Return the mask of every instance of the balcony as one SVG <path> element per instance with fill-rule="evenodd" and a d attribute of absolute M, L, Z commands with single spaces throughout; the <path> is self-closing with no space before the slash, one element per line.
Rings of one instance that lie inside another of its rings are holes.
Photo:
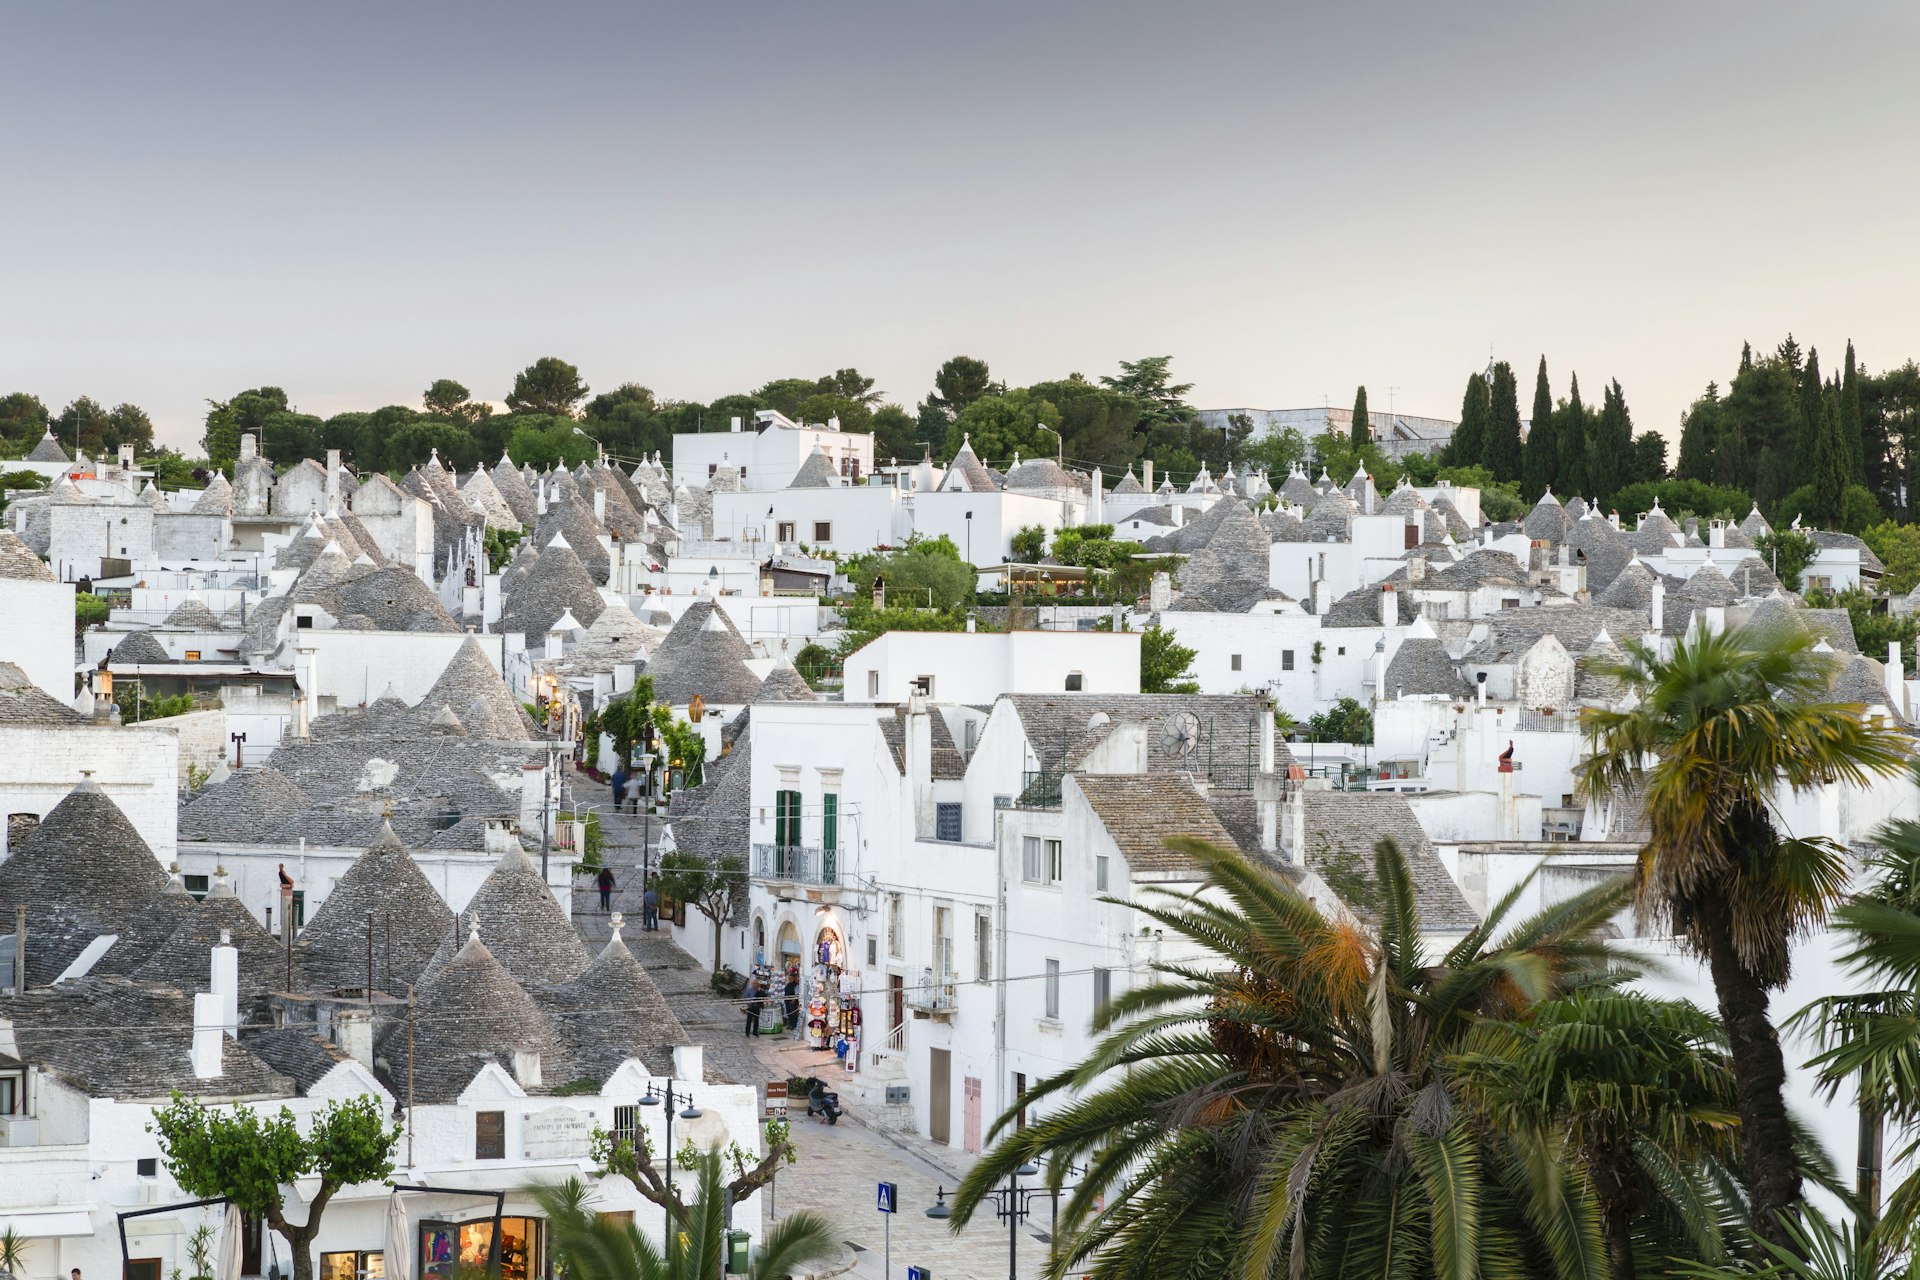
<path fill-rule="evenodd" d="M 839 858 L 837 850 L 813 847 L 755 843 L 753 878 L 760 881 L 827 888 L 839 888 Z"/>
<path fill-rule="evenodd" d="M 957 1008 L 957 981 L 954 974 L 948 973 L 937 976 L 931 967 L 922 969 L 918 984 L 904 992 L 905 1005 L 917 1014 L 944 1020 L 951 1018 Z"/>
<path fill-rule="evenodd" d="M 1055 810 L 1061 808 L 1062 781 L 1064 774 L 1060 771 L 1039 771 L 1029 770 L 1024 772 L 1022 789 L 1015 802 L 1018 809 Z"/>

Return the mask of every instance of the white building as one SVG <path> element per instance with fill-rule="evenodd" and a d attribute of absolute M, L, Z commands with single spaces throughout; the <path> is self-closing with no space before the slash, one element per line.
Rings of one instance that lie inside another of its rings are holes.
<path fill-rule="evenodd" d="M 724 467 L 737 469 L 742 487 L 750 491 L 786 489 L 814 449 L 819 449 L 843 484 L 857 484 L 874 470 L 872 434 L 842 430 L 836 418 L 825 424 L 797 424 L 775 410 L 757 411 L 751 431 L 743 429 L 742 418 L 732 418 L 730 431 L 676 434 L 673 447 L 673 475 L 676 485 L 703 486 Z"/>

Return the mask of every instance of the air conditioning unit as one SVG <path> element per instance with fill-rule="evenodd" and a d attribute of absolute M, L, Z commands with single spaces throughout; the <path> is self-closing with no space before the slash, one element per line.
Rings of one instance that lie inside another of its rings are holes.
<path fill-rule="evenodd" d="M 139 1190 L 139 1202 L 145 1204 L 151 1204 L 160 1202 L 162 1198 L 159 1178 L 148 1178 L 144 1177 L 137 1179 Z"/>

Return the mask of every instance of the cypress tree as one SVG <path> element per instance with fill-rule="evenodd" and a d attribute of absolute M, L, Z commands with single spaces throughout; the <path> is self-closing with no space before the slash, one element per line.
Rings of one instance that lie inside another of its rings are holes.
<path fill-rule="evenodd" d="M 1853 345 L 1850 339 L 1847 345 L 1839 408 L 1842 430 L 1851 456 L 1852 478 L 1855 483 L 1864 483 L 1866 474 L 1862 407 L 1859 374 Z"/>
<path fill-rule="evenodd" d="M 1352 413 L 1351 440 L 1357 455 L 1372 441 L 1366 389 L 1363 385 L 1358 388 Z"/>
<path fill-rule="evenodd" d="M 1491 396 L 1487 377 L 1474 373 L 1469 379 L 1463 398 L 1460 423 L 1443 454 L 1449 466 L 1480 465 L 1485 456 L 1491 409 Z"/>
<path fill-rule="evenodd" d="M 1752 351 L 1750 342 L 1744 342 L 1739 367 L 1739 372 L 1744 373 L 1751 370 L 1753 363 Z"/>
<path fill-rule="evenodd" d="M 1521 475 L 1523 453 L 1520 418 L 1517 399 L 1517 380 L 1509 363 L 1503 361 L 1496 364 L 1490 391 L 1490 415 L 1483 463 L 1497 481 L 1514 481 Z"/>
<path fill-rule="evenodd" d="M 1800 371 L 1797 418 L 1793 456 L 1798 475 L 1808 475 L 1817 464 L 1818 439 L 1823 423 L 1823 408 L 1824 390 L 1819 371 L 1817 349 L 1809 349 L 1804 367 Z M 1787 356 L 1789 367 L 1794 361 Z"/>
<path fill-rule="evenodd" d="M 1830 403 L 1823 406 L 1816 446 L 1816 465 L 1814 473 L 1814 505 L 1816 517 L 1822 527 L 1832 530 L 1840 529 L 1845 494 L 1849 483 L 1849 458 L 1847 446 L 1835 407 Z"/>
<path fill-rule="evenodd" d="M 1583 493 L 1589 486 L 1587 475 L 1588 437 L 1593 434 L 1588 412 L 1582 403 L 1576 373 L 1571 376 L 1569 402 L 1560 409 L 1560 419 L 1555 432 L 1556 468 L 1554 487 L 1564 498 Z"/>
<path fill-rule="evenodd" d="M 1717 414 L 1717 428 L 1713 454 L 1713 484 L 1743 489 L 1751 483 L 1748 468 L 1748 444 L 1742 419 L 1736 414 L 1722 411 Z"/>
<path fill-rule="evenodd" d="M 1541 422 L 1551 417 L 1554 409 L 1544 354 L 1539 363 L 1533 400 L 1531 425 L 1530 430 L 1537 429 Z"/>
<path fill-rule="evenodd" d="M 1705 394 L 1695 401 L 1683 417 L 1679 454 L 1675 472 L 1677 478 L 1714 483 L 1714 450 L 1718 434 L 1721 405 L 1716 384 L 1710 382 Z"/>
<path fill-rule="evenodd" d="M 1531 423 L 1524 453 L 1521 481 L 1522 498 L 1529 503 L 1536 502 L 1558 479 L 1557 434 L 1561 415 L 1550 412 Z"/>
<path fill-rule="evenodd" d="M 1603 503 L 1610 500 L 1615 491 L 1625 482 L 1632 465 L 1633 436 L 1631 419 L 1617 378 L 1603 390 L 1603 406 L 1595 426 L 1587 441 L 1587 481 L 1593 496 Z"/>

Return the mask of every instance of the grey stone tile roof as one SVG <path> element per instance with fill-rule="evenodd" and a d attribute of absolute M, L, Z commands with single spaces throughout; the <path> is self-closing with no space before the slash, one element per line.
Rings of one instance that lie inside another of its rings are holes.
<path fill-rule="evenodd" d="M 662 629 L 641 621 L 620 597 L 606 604 L 598 618 L 582 633 L 578 642 L 557 665 L 560 669 L 581 674 L 607 671 L 616 665 L 642 659 L 659 645 L 665 634 Z"/>
<path fill-rule="evenodd" d="M 1304 542 L 1307 537 L 1305 523 L 1301 518 L 1289 511 L 1274 510 L 1262 513 L 1260 519 L 1273 542 Z"/>
<path fill-rule="evenodd" d="M 731 753 L 705 763 L 701 786 L 672 794 L 668 816 L 677 848 L 713 862 L 723 857 L 745 858 L 749 852 L 751 800 L 751 733 L 745 731 L 751 713 L 743 713 L 731 727 L 742 730 Z"/>
<path fill-rule="evenodd" d="M 216 472 L 192 507 L 191 513 L 196 515 L 231 514 L 232 506 L 232 486 L 223 473 Z"/>
<path fill-rule="evenodd" d="M 795 489 L 814 489 L 834 487 L 838 478 L 830 462 L 816 443 L 787 487 Z"/>
<path fill-rule="evenodd" d="M 1603 668 L 1624 663 L 1626 656 L 1621 646 L 1608 634 L 1603 632 L 1595 637 L 1585 654 L 1575 660 L 1576 673 L 1575 696 L 1580 701 L 1606 707 L 1613 707 L 1626 692 L 1625 681 L 1606 672 Z"/>
<path fill-rule="evenodd" d="M 1302 507 L 1311 507 L 1321 492 L 1302 473 L 1292 472 L 1280 486 L 1278 492 L 1282 499 Z"/>
<path fill-rule="evenodd" d="M 1403 478 L 1401 482 L 1376 508 L 1379 513 L 1409 516 L 1431 510 L 1430 506 L 1410 484 Z"/>
<path fill-rule="evenodd" d="M 93 937 L 138 920 L 169 879 L 131 822 L 95 782 L 87 779 L 68 793 L 18 845 L 0 868 L 0 904 L 28 907 L 29 983 L 51 982 Z"/>
<path fill-rule="evenodd" d="M 631 545 L 645 541 L 647 529 L 641 509 L 628 494 L 632 483 L 614 469 L 603 467 L 583 468 L 577 480 L 583 501 L 590 512 L 593 507 L 593 496 L 596 491 L 604 493 L 604 518 L 601 522 L 606 529 L 625 544 Z"/>
<path fill-rule="evenodd" d="M 1238 502 L 1230 498 L 1223 498 L 1205 510 L 1197 513 L 1191 508 L 1185 508 L 1183 524 L 1148 540 L 1143 544 L 1149 551 L 1166 552 L 1192 552 L 1203 546 L 1213 538 Z"/>
<path fill-rule="evenodd" d="M 1235 840 L 1187 776 L 1176 774 L 1103 775 L 1076 773 L 1073 779 L 1133 872 L 1152 876 L 1199 878 L 1199 869 L 1189 856 L 1169 848 L 1164 841 L 1177 837 L 1193 837 L 1224 848 L 1237 848 Z"/>
<path fill-rule="evenodd" d="M 1663 629 L 1665 634 L 1675 636 L 1684 634 L 1689 620 L 1696 610 L 1717 607 L 1723 608 L 1733 603 L 1738 595 L 1736 588 L 1711 561 L 1702 564 L 1691 577 L 1668 594 L 1664 608 Z"/>
<path fill-rule="evenodd" d="M 1335 600 L 1328 608 L 1321 623 L 1326 628 L 1373 627 L 1381 625 L 1381 583 L 1358 588 Z M 1394 592 L 1396 613 L 1400 624 L 1409 625 L 1421 613 L 1411 591 L 1402 588 Z"/>
<path fill-rule="evenodd" d="M 754 703 L 771 702 L 818 701 L 817 696 L 792 664 L 782 660 L 771 669 L 754 698 Z"/>
<path fill-rule="evenodd" d="M 431 724 L 436 713 L 443 707 L 452 708 L 470 737 L 507 742 L 533 741 L 540 734 L 482 649 L 476 637 L 468 635 L 421 702 L 414 709 L 416 723 L 423 728 Z"/>
<path fill-rule="evenodd" d="M 310 525 L 276 553 L 273 563 L 273 568 L 301 570 L 309 568 L 325 548 L 328 539 L 323 536 L 318 526 Z"/>
<path fill-rule="evenodd" d="M 164 1101 L 173 1091 L 204 1097 L 292 1096 L 294 1084 L 232 1039 L 223 1039 L 222 1075 L 198 1080 L 192 1071 L 193 997 L 170 986 L 142 984 L 121 976 L 91 976 L 0 1001 L 0 1015 L 12 1023 L 20 1059 L 42 1066 L 90 1097 Z"/>
<path fill-rule="evenodd" d="M 1459 674 L 1454 661 L 1438 638 L 1408 638 L 1403 641 L 1386 670 L 1383 697 L 1446 695 L 1465 696 L 1468 686 Z"/>
<path fill-rule="evenodd" d="M 1108 493 L 1115 495 L 1132 495 L 1144 493 L 1144 489 L 1135 474 L 1133 467 L 1129 465 L 1126 474 L 1112 486 Z"/>
<path fill-rule="evenodd" d="M 1736 588 L 1740 597 L 1756 599 L 1764 598 L 1777 590 L 1784 592 L 1784 587 L 1765 562 L 1757 555 L 1751 555 L 1736 563 L 1726 575 Z"/>
<path fill-rule="evenodd" d="M 1432 509 L 1443 518 L 1446 530 L 1457 542 L 1463 541 L 1471 536 L 1472 530 L 1457 506 L 1449 497 L 1437 496 L 1431 504 Z"/>
<path fill-rule="evenodd" d="M 1638 610 L 1644 614 L 1650 610 L 1653 586 L 1658 576 L 1644 563 L 1633 559 L 1615 576 L 1605 590 L 1593 597 L 1596 604 L 1609 608 Z"/>
<path fill-rule="evenodd" d="M 190 993 L 210 990 L 211 951 L 225 932 L 238 954 L 238 1003 L 243 1021 L 261 1020 L 268 1012 L 267 996 L 272 992 L 288 990 L 284 944 L 267 931 L 224 882 L 216 882 L 213 889 L 132 974 L 136 981 L 168 985 Z M 296 955 L 292 990 L 305 989 Z"/>
<path fill-rule="evenodd" d="M 50 582 L 56 581 L 55 574 L 12 529 L 0 529 L 0 579 L 23 580 Z"/>
<path fill-rule="evenodd" d="M 532 993 L 553 1020 L 572 1072 L 577 1077 L 603 1081 L 627 1058 L 639 1058 L 650 1067 L 665 1068 L 672 1048 L 693 1043 L 646 970 L 616 931 L 584 972 L 568 982 L 543 988 Z"/>
<path fill-rule="evenodd" d="M 194 913 L 198 905 L 176 876 L 136 915 L 113 922 L 110 929 L 100 931 L 93 921 L 86 922 L 84 933 L 112 932 L 116 939 L 108 950 L 96 960 L 91 971 L 96 974 L 130 976 L 137 972 L 154 952 Z M 60 912 L 68 921 L 79 921 L 81 908 L 67 906 Z"/>
<path fill-rule="evenodd" d="M 418 726 L 411 708 L 394 694 L 390 687 L 364 708 L 348 709 L 315 719 L 310 727 L 310 737 L 315 742 L 349 742 L 410 736 Z"/>
<path fill-rule="evenodd" d="M 398 564 L 386 564 L 370 569 L 361 568 L 355 575 L 333 587 L 313 602 L 322 604 L 338 620 L 356 618 L 368 620 L 375 629 L 388 631 L 451 633 L 461 629 L 434 592 L 411 570 Z M 303 598 L 313 599 L 313 592 Z"/>
<path fill-rule="evenodd" d="M 1684 539 L 1678 526 L 1658 508 L 1642 516 L 1635 530 L 1627 536 L 1629 543 L 1637 550 L 1644 553 L 1661 553 L 1684 544 Z"/>
<path fill-rule="evenodd" d="M 366 980 L 366 930 L 370 917 L 374 927 L 374 980 L 377 988 L 396 995 L 417 983 L 443 940 L 450 937 L 455 918 L 388 824 L 384 823 L 379 837 L 348 869 L 296 939 L 296 958 L 311 987 L 326 990 L 364 987 Z"/>
<path fill-rule="evenodd" d="M 162 625 L 166 628 L 201 631 L 217 631 L 222 629 L 222 623 L 199 596 L 189 596 L 167 616 Z"/>
<path fill-rule="evenodd" d="M 937 712 L 929 712 L 931 760 L 930 769 L 932 778 L 944 780 L 959 780 L 965 778 L 965 764 L 943 716 Z M 879 727 L 893 757 L 896 768 L 904 775 L 906 771 L 906 722 L 908 710 L 904 705 L 880 710 Z"/>
<path fill-rule="evenodd" d="M 571 980 L 591 963 L 580 937 L 527 856 L 516 847 L 503 853 L 493 870 L 458 915 L 457 927 L 463 937 L 476 920 L 483 937 L 490 938 L 492 951 L 522 985 L 532 988 Z M 421 983 L 428 986 L 451 957 L 453 933 L 448 932 L 426 970 Z"/>
<path fill-rule="evenodd" d="M 973 450 L 969 440 L 963 440 L 962 447 L 948 464 L 940 487 L 940 491 L 994 492 L 999 487 Z"/>
<path fill-rule="evenodd" d="M 108 665 L 113 667 L 170 663 L 174 660 L 148 631 L 141 630 L 130 633 L 113 647 Z"/>
<path fill-rule="evenodd" d="M 1427 589 L 1468 590 L 1487 585 L 1511 586 L 1526 586 L 1526 573 L 1519 561 L 1506 551 L 1483 548 L 1472 551 L 1457 562 L 1447 564 L 1428 574 L 1420 586 Z"/>
<path fill-rule="evenodd" d="M 250 767 L 231 773 L 226 779 L 203 790 L 179 810 L 179 839 L 184 840 L 226 842 L 249 842 L 258 836 L 263 824 L 273 824 L 302 810 L 308 801 L 291 781 L 272 767 Z"/>
<path fill-rule="evenodd" d="M 1566 510 L 1558 500 L 1548 490 L 1531 510 L 1523 522 L 1523 529 L 1529 539 L 1550 542 L 1557 545 L 1567 537 L 1572 525 Z"/>
<path fill-rule="evenodd" d="M 333 613 L 335 604 L 331 592 L 360 572 L 337 544 L 330 541 L 295 581 L 291 594 L 295 601 L 320 603 Z"/>
<path fill-rule="evenodd" d="M 1488 619 L 1490 635 L 1465 655 L 1469 662 L 1488 664 L 1514 661 L 1544 635 L 1552 634 L 1571 655 L 1584 654 L 1602 629 L 1614 637 L 1639 635 L 1646 630 L 1647 617 L 1636 611 L 1575 604 L 1571 605 L 1504 610 Z"/>
<path fill-rule="evenodd" d="M 1351 499 L 1342 490 L 1334 489 L 1321 496 L 1311 508 L 1304 523 L 1308 542 L 1349 541 L 1352 521 L 1357 509 Z"/>
<path fill-rule="evenodd" d="M 35 462 L 66 463 L 72 461 L 49 430 L 26 456 L 25 460 Z"/>
<path fill-rule="evenodd" d="M 595 584 L 607 582 L 611 563 L 609 553 L 598 539 L 608 531 L 594 516 L 591 506 L 575 492 L 549 500 L 547 511 L 536 522 L 533 538 L 540 548 L 542 555 L 546 555 L 555 536 L 561 535 Z"/>
<path fill-rule="evenodd" d="M 1637 554 L 1632 544 L 1623 537 L 1618 541 L 1604 541 L 1585 551 L 1587 571 L 1587 587 L 1590 597 L 1598 600 Z"/>
<path fill-rule="evenodd" d="M 1053 458 L 1037 457 L 1022 462 L 1009 472 L 1005 486 L 1010 491 L 1046 491 L 1072 489 L 1076 484 Z"/>
<path fill-rule="evenodd" d="M 524 631 L 530 646 L 537 649 L 556 622 L 568 611 L 584 626 L 591 627 L 606 605 L 590 569 L 578 556 L 567 538 L 555 544 L 550 535 L 543 543 L 538 558 L 538 572 L 530 569 L 513 580 L 511 593 L 506 596 L 496 631 Z"/>
<path fill-rule="evenodd" d="M 244 1031 L 241 1038 L 242 1046 L 274 1071 L 291 1079 L 303 1095 L 340 1064 L 353 1059 L 322 1037 L 302 1029 L 282 1028 L 262 1031 Z"/>
<path fill-rule="evenodd" d="M 1566 538 L 1567 545 L 1575 551 L 1590 552 L 1597 547 L 1610 544 L 1627 545 L 1626 535 L 1613 526 L 1611 522 L 1596 515 L 1588 515 L 1572 523 Z"/>
<path fill-rule="evenodd" d="M 403 1090 L 410 1073 L 417 1102 L 452 1103 L 487 1063 L 496 1063 L 511 1075 L 516 1051 L 538 1053 L 547 1088 L 566 1083 L 572 1078 L 551 1023 L 521 985 L 481 939 L 486 929 L 483 923 L 480 936 L 470 934 L 439 970 L 427 976 L 417 994 L 413 1020 L 413 1043 L 410 1059 L 406 1019 L 396 1020 L 379 1042 L 388 1078 Z"/>
<path fill-rule="evenodd" d="M 1750 539 L 1757 541 L 1761 537 L 1771 533 L 1772 527 L 1759 510 L 1756 504 L 1739 524 L 1738 529 Z"/>
<path fill-rule="evenodd" d="M 1850 614 L 1845 608 L 1817 609 L 1803 606 L 1797 596 L 1785 595 L 1777 599 L 1770 598 L 1742 607 L 1746 612 L 1730 611 L 1729 622 L 1737 618 L 1747 625 L 1766 627 L 1789 625 L 1802 627 L 1824 640 L 1838 654 L 1857 654 L 1859 649 Z"/>
<path fill-rule="evenodd" d="M 495 465 L 489 473 L 492 483 L 514 516 L 523 527 L 531 526 L 537 518 L 537 502 L 522 473 L 503 455 L 501 461 Z"/>
<path fill-rule="evenodd" d="M 1835 671 L 1829 696 L 1832 701 L 1842 703 L 1857 703 L 1863 706 L 1886 705 L 1894 719 L 1904 721 L 1904 717 L 1897 706 L 1892 705 L 1885 686 L 1883 664 L 1866 656 L 1854 655 L 1850 659 L 1835 663 Z"/>
<path fill-rule="evenodd" d="M 477 469 L 460 487 L 461 494 L 474 509 L 480 512 L 490 528 L 496 528 L 512 532 L 521 530 L 523 526 L 501 494 L 488 473 L 483 469 Z"/>
<path fill-rule="evenodd" d="M 1219 787 L 1247 788 L 1258 769 L 1260 719 L 1267 714 L 1256 697 L 1246 695 L 1076 694 L 1006 694 L 1042 771 L 1062 771 L 1077 768 L 1087 752 L 1122 721 L 1146 724 L 1149 769 L 1209 778 Z M 1185 758 L 1173 752 L 1162 742 L 1161 728 L 1169 716 L 1190 710 L 1202 722 L 1199 747 Z M 1276 768 L 1283 772 L 1293 759 L 1284 743 L 1275 742 Z"/>
<path fill-rule="evenodd" d="M 34 685 L 21 668 L 11 662 L 0 662 L 0 724 L 25 725 L 59 725 L 81 722 L 84 718 L 77 711 Z"/>
<path fill-rule="evenodd" d="M 697 694 L 709 705 L 751 703 L 762 683 L 745 664 L 751 652 L 728 618 L 709 601 L 703 600 L 690 607 L 659 644 L 649 661 L 646 673 L 653 678 L 656 701 L 672 706 L 686 706 Z"/>
<path fill-rule="evenodd" d="M 1806 531 L 1821 549 L 1852 549 L 1858 551 L 1862 570 L 1878 574 L 1884 572 L 1884 565 L 1868 545 L 1860 538 L 1851 534 L 1811 529 Z"/>
<path fill-rule="evenodd" d="M 1576 495 L 1563 504 L 1565 512 L 1571 522 L 1577 522 L 1584 517 L 1590 508 L 1585 499 Z"/>
<path fill-rule="evenodd" d="M 1178 575 L 1180 593 L 1185 608 L 1198 607 L 1220 612 L 1244 613 L 1269 596 L 1268 567 L 1272 539 L 1258 517 L 1241 499 L 1225 498 L 1213 510 L 1226 509 L 1207 540 L 1191 553 Z"/>
<path fill-rule="evenodd" d="M 1305 812 L 1306 867 L 1322 874 L 1330 862 L 1340 862 L 1343 870 L 1373 884 L 1373 847 L 1381 838 L 1392 838 L 1406 857 L 1422 926 L 1435 931 L 1462 932 L 1476 926 L 1480 921 L 1433 850 L 1432 845 L 1408 803 L 1396 794 L 1310 790 L 1300 793 Z M 1366 918 L 1370 913 L 1349 902 L 1356 914 Z"/>

